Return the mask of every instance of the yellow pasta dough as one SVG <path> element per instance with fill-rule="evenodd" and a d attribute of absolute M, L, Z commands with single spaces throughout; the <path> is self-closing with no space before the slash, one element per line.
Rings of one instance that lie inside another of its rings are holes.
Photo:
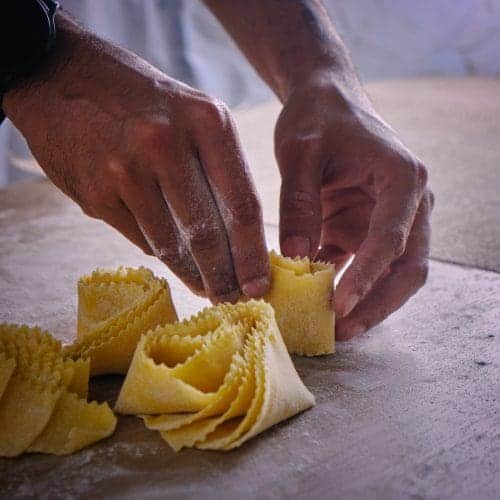
<path fill-rule="evenodd" d="M 77 338 L 74 344 L 65 349 L 66 355 L 75 359 L 83 357 L 91 359 L 91 375 L 107 374 L 111 373 L 126 374 L 136 346 L 142 334 L 159 325 L 163 325 L 177 320 L 177 316 L 166 280 L 155 277 L 151 271 L 144 268 L 120 268 L 116 271 L 96 270 L 90 275 L 82 277 L 78 284 L 78 317 Z"/>
<path fill-rule="evenodd" d="M 42 432 L 30 446 L 27 451 L 34 452 L 49 453 L 59 455 L 68 454 L 87 446 L 113 433 L 116 425 L 116 419 L 106 402 L 100 405 L 95 402 L 88 403 L 76 394 L 68 392 L 64 392 L 59 399 L 48 423 Z"/>
<path fill-rule="evenodd" d="M 331 304 L 333 292 L 333 282 L 335 273 L 333 264 L 318 262 L 311 262 L 308 258 L 298 259 L 292 259 L 281 256 L 271 250 L 270 254 L 271 272 L 271 287 L 264 299 L 272 305 L 275 311 L 277 323 L 286 345 L 290 353 L 312 356 L 333 353 L 335 349 L 334 322 L 334 313 Z"/>
<path fill-rule="evenodd" d="M 138 345 L 116 405 L 116 410 L 121 413 L 142 414 L 147 427 L 158 431 L 175 451 L 185 447 L 228 450 L 238 446 L 262 431 L 314 405 L 314 398 L 301 381 L 292 363 L 276 323 L 272 307 L 263 301 L 252 300 L 245 303 L 221 305 L 205 309 L 191 319 L 157 328 L 142 338 Z"/>
<path fill-rule="evenodd" d="M 48 333 L 36 328 L 5 324 L 0 324 L 0 456 L 16 456 L 27 451 L 36 451 L 60 454 L 73 452 L 112 433 L 116 424 L 116 418 L 107 404 L 99 406 L 99 412 L 94 411 L 96 405 L 85 401 L 88 386 L 89 364 L 87 360 L 63 359 L 61 344 Z"/>
<path fill-rule="evenodd" d="M 185 447 L 220 450 L 231 450 L 272 426 L 314 405 L 314 398 L 299 378 L 288 352 L 310 355 L 334 352 L 334 319 L 330 304 L 333 288 L 334 268 L 328 264 L 311 262 L 307 259 L 288 259 L 271 252 L 272 285 L 264 300 L 252 300 L 234 305 L 225 304 L 205 309 L 189 320 L 178 322 L 167 281 L 157 278 L 147 269 L 120 268 L 115 271 L 98 270 L 79 279 L 77 334 L 74 344 L 65 348 L 47 332 L 24 326 L 0 324 L 0 456 L 16 456 L 24 452 L 68 454 L 112 434 L 116 425 L 116 418 L 108 405 L 86 402 L 89 376 L 107 373 L 127 373 L 115 408 L 119 413 L 141 415 L 148 428 L 158 431 L 175 451 Z"/>

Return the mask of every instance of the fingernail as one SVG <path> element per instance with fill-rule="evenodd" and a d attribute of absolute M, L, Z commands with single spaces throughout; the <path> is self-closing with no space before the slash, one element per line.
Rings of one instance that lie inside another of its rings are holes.
<path fill-rule="evenodd" d="M 296 257 L 294 256 L 304 257 L 308 256 L 310 251 L 310 242 L 308 238 L 297 236 L 287 238 L 283 243 L 282 250 L 284 255 L 290 257 Z"/>
<path fill-rule="evenodd" d="M 354 308 L 357 304 L 359 299 L 357 295 L 350 295 L 339 308 L 337 312 L 340 317 L 344 317 L 348 315 Z"/>
<path fill-rule="evenodd" d="M 262 277 L 258 278 L 255 278 L 243 284 L 242 289 L 243 293 L 248 297 L 254 298 L 258 298 L 265 294 L 269 287 L 270 283 L 268 277 Z"/>

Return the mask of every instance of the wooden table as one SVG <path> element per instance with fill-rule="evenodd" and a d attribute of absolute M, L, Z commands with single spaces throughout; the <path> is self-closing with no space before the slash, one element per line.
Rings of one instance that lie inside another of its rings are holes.
<path fill-rule="evenodd" d="M 317 407 L 273 428 L 234 452 L 222 453 L 187 450 L 174 454 L 156 433 L 147 431 L 138 419 L 120 416 L 117 430 L 111 438 L 69 457 L 32 455 L 13 460 L 0 459 L 0 498 L 25 498 L 251 498 L 438 498 L 491 499 L 499 497 L 499 482 L 498 359 L 500 276 L 497 272 L 433 260 L 427 286 L 391 318 L 362 337 L 339 345 L 336 355 L 313 359 L 295 358 L 297 369 L 317 400 Z M 169 278 L 178 312 L 184 317 L 194 313 L 206 303 L 190 294 L 163 266 L 140 252 L 102 223 L 87 218 L 45 180 L 17 185 L 0 192 L 0 320 L 42 325 L 67 342 L 74 337 L 76 316 L 76 279 L 98 266 L 144 265 Z M 238 114 L 244 142 L 252 159 L 262 154 L 256 138 L 264 112 L 263 108 Z M 95 379 L 91 387 L 94 398 L 114 400 L 121 380 L 118 376 Z M 276 246 L 276 226 L 269 209 L 266 228 L 270 246 Z M 266 206 L 272 206 L 274 194 L 263 188 Z M 487 264 L 478 267 L 492 267 L 500 256 L 488 254 Z M 257 181 L 262 187 L 266 172 L 256 171 Z M 269 121 L 276 108 L 271 104 L 268 112 Z"/>

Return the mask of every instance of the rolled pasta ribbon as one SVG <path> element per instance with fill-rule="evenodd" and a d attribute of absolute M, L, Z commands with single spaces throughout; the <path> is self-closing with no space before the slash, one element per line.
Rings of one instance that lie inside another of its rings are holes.
<path fill-rule="evenodd" d="M 143 268 L 134 269 L 121 267 L 116 270 L 96 270 L 91 274 L 80 279 L 78 285 L 78 324 L 76 341 L 65 349 L 65 355 L 74 359 L 89 358 L 91 362 L 91 375 L 110 374 L 126 374 L 133 354 L 141 335 L 154 328 L 177 320 L 177 315 L 171 297 L 167 281 L 156 277 L 150 270 Z"/>
<path fill-rule="evenodd" d="M 279 328 L 289 352 L 295 354 L 313 356 L 333 353 L 335 349 L 335 318 L 332 304 L 335 270 L 332 264 L 321 262 L 312 262 L 307 258 L 297 258 L 293 259 L 281 256 L 272 251 L 270 253 L 271 273 L 272 277 L 270 290 L 263 298 L 273 306 Z"/>

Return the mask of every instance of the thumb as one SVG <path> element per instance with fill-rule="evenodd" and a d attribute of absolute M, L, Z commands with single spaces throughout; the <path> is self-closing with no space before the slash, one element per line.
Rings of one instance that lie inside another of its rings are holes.
<path fill-rule="evenodd" d="M 321 189 L 321 173 L 319 168 L 320 162 L 311 163 L 313 158 L 296 157 L 293 162 L 286 165 L 280 165 L 282 174 L 282 180 L 280 196 L 280 245 L 282 254 L 289 257 L 306 256 L 313 258 L 316 254 L 319 246 L 322 222 L 320 193 Z"/>

